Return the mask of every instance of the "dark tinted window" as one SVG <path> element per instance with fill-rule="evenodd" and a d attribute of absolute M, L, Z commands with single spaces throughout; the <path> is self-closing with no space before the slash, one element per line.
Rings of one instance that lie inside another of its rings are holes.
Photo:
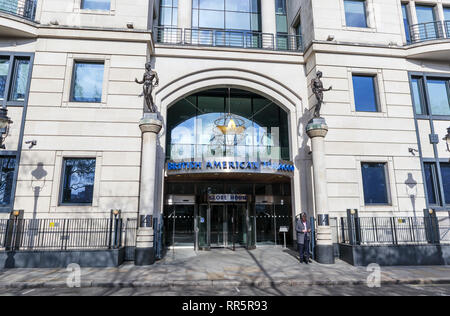
<path fill-rule="evenodd" d="M 87 204 L 91 204 L 93 199 L 96 159 L 65 159 L 64 164 L 63 188 L 62 203 Z"/>
<path fill-rule="evenodd" d="M 365 204 L 389 204 L 387 185 L 386 168 L 386 163 L 362 163 L 362 172 L 364 192 Z"/>
<path fill-rule="evenodd" d="M 16 161 L 15 157 L 0 157 L 0 206 L 6 206 L 10 204 L 11 200 L 11 194 L 15 167 Z"/>

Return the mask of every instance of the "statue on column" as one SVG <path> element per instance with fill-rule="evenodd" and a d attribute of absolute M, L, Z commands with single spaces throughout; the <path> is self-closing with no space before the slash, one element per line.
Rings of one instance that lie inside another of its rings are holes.
<path fill-rule="evenodd" d="M 320 118 L 320 113 L 323 102 L 324 97 L 324 93 L 323 92 L 331 91 L 333 87 L 331 87 L 327 89 L 324 88 L 323 83 L 321 79 L 323 75 L 321 71 L 317 71 L 316 78 L 312 80 L 311 84 L 313 93 L 315 94 L 317 101 L 317 103 L 315 107 L 314 116 L 316 118 Z"/>
<path fill-rule="evenodd" d="M 152 94 L 153 93 L 153 89 L 159 85 L 159 78 L 157 72 L 151 69 L 151 63 L 147 62 L 145 66 L 146 72 L 144 73 L 142 81 L 139 81 L 136 77 L 135 82 L 139 84 L 143 84 L 143 93 L 139 97 L 144 96 L 145 102 L 144 113 L 157 113 L 157 108 L 154 102 Z"/>

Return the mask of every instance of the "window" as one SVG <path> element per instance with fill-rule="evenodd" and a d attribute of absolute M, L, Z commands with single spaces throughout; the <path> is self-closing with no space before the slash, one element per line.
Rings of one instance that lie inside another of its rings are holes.
<path fill-rule="evenodd" d="M 14 157 L 0 156 L 0 206 L 7 206 L 11 204 L 11 197 L 13 181 L 15 169 L 16 162 L 16 158 Z"/>
<path fill-rule="evenodd" d="M 447 35 L 447 38 L 450 38 L 450 7 L 444 7 L 444 28 Z"/>
<path fill-rule="evenodd" d="M 416 5 L 416 9 L 418 24 L 416 27 L 417 37 L 421 40 L 426 40 L 435 39 L 440 37 L 441 33 L 438 27 L 438 24 L 434 22 L 436 21 L 435 8 L 431 6 Z"/>
<path fill-rule="evenodd" d="M 10 91 L 11 91 L 10 96 L 10 101 L 24 101 L 26 96 L 27 82 L 28 84 L 29 67 L 30 67 L 28 59 L 24 59 L 16 58 L 14 64 L 14 71 L 12 85 Z"/>
<path fill-rule="evenodd" d="M 402 11 L 404 27 L 407 43 L 411 43 L 410 25 L 410 21 L 408 11 L 408 5 L 404 3 L 402 3 Z"/>
<path fill-rule="evenodd" d="M 97 10 L 101 10 L 108 11 L 110 10 L 111 3 L 110 5 L 110 0 L 82 0 L 81 3 L 81 9 Z"/>
<path fill-rule="evenodd" d="M 357 75 L 353 75 L 353 85 L 355 104 L 355 110 L 362 112 L 378 112 L 379 110 L 377 99 L 375 83 L 375 78 L 377 77 L 371 76 Z"/>
<path fill-rule="evenodd" d="M 359 0 L 344 0 L 344 4 L 346 21 L 346 25 L 349 27 L 354 27 L 367 28 L 368 26 L 367 22 L 366 9 L 366 2 Z"/>
<path fill-rule="evenodd" d="M 104 63 L 82 62 L 75 62 L 74 67 L 72 94 L 71 101 L 76 102 L 93 102 L 97 103 L 101 102 L 102 96 L 103 79 L 104 71 Z"/>
<path fill-rule="evenodd" d="M 28 57 L 22 57 L 0 56 L 0 100 L 5 100 L 10 101 L 15 103 L 20 102 L 24 102 L 26 97 L 27 92 L 28 80 L 30 68 L 30 61 Z M 11 71 L 11 78 L 8 77 Z M 10 68 L 13 64 L 12 72 Z M 9 82 L 9 88 L 6 92 L 8 86 Z"/>
<path fill-rule="evenodd" d="M 207 28 L 227 30 L 239 30 L 259 32 L 261 31 L 260 10 L 260 0 L 193 0 L 192 23 L 192 28 Z"/>
<path fill-rule="evenodd" d="M 92 204 L 95 175 L 96 159 L 65 159 L 63 167 L 63 191 L 61 200 L 62 204 Z"/>
<path fill-rule="evenodd" d="M 450 22 L 450 7 L 444 7 L 444 20 Z"/>
<path fill-rule="evenodd" d="M 387 174 L 386 175 L 387 170 L 385 163 L 362 163 L 361 167 L 362 173 L 363 184 L 365 205 L 377 204 L 389 204 Z"/>
<path fill-rule="evenodd" d="M 413 103 L 416 113 L 416 115 L 427 115 L 428 113 L 426 105 L 425 96 L 423 88 L 424 86 L 423 82 L 423 78 L 419 77 L 412 77 L 412 81 L 411 83 L 412 89 Z"/>
<path fill-rule="evenodd" d="M 426 115 L 431 114 L 435 116 L 450 116 L 450 79 L 446 78 L 427 77 L 417 76 L 411 76 L 412 95 L 417 115 Z"/>
<path fill-rule="evenodd" d="M 428 90 L 430 102 L 431 112 L 434 115 L 450 115 L 450 101 L 449 80 L 433 79 L 429 78 L 431 79 L 427 79 Z"/>
<path fill-rule="evenodd" d="M 178 0 L 162 0 L 160 6 L 159 25 L 162 26 L 166 26 L 177 27 L 178 23 Z"/>
<path fill-rule="evenodd" d="M 441 171 L 441 175 L 443 182 L 443 187 L 445 203 L 446 205 L 450 205 L 450 163 L 440 163 Z"/>
<path fill-rule="evenodd" d="M 436 205 L 440 204 L 439 186 L 438 183 L 437 179 L 438 179 L 437 175 L 436 164 L 434 163 L 424 163 L 425 182 L 427 194 L 428 196 L 428 201 L 430 205 Z"/>
<path fill-rule="evenodd" d="M 4 57 L 0 56 L 0 100 L 4 99 L 7 80 L 9 69 L 10 58 L 8 57 Z"/>
<path fill-rule="evenodd" d="M 442 182 L 442 188 L 444 196 L 443 200 L 440 193 L 441 188 L 437 170 L 437 163 L 433 162 L 425 162 L 424 165 L 425 182 L 428 199 L 428 203 L 433 206 L 441 206 L 450 204 L 450 163 L 440 162 L 440 169 Z"/>

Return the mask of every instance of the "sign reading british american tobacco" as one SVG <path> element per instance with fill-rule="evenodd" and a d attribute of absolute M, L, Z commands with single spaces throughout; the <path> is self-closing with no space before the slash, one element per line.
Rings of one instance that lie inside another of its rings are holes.
<path fill-rule="evenodd" d="M 295 169 L 293 162 L 277 161 L 278 162 L 270 161 L 231 161 L 227 160 L 225 161 L 213 161 L 191 162 L 168 162 L 166 169 L 168 173 L 199 173 L 206 172 L 204 173 L 212 172 L 216 173 L 221 172 L 233 172 L 266 173 L 293 173 Z"/>

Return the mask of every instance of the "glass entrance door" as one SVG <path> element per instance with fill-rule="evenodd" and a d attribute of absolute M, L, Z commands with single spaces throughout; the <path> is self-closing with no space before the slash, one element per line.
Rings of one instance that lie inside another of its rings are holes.
<path fill-rule="evenodd" d="M 193 247 L 195 242 L 194 223 L 194 217 L 195 205 L 166 205 L 164 211 L 164 227 L 165 243 L 167 247 Z"/>
<path fill-rule="evenodd" d="M 227 220 L 226 211 L 226 205 L 211 205 L 210 210 L 210 215 L 211 221 L 210 228 L 211 226 L 210 233 L 210 242 L 211 240 L 210 246 L 213 248 L 221 248 L 226 247 L 227 243 L 228 224 Z"/>
<path fill-rule="evenodd" d="M 205 204 L 199 207 L 199 215 L 197 220 L 198 226 L 198 233 L 199 249 L 220 248 L 228 248 L 233 250 L 237 247 L 254 247 L 254 238 L 249 238 L 249 222 L 247 204 L 211 204 L 208 208 Z M 254 225 L 250 225 L 252 228 Z"/>

